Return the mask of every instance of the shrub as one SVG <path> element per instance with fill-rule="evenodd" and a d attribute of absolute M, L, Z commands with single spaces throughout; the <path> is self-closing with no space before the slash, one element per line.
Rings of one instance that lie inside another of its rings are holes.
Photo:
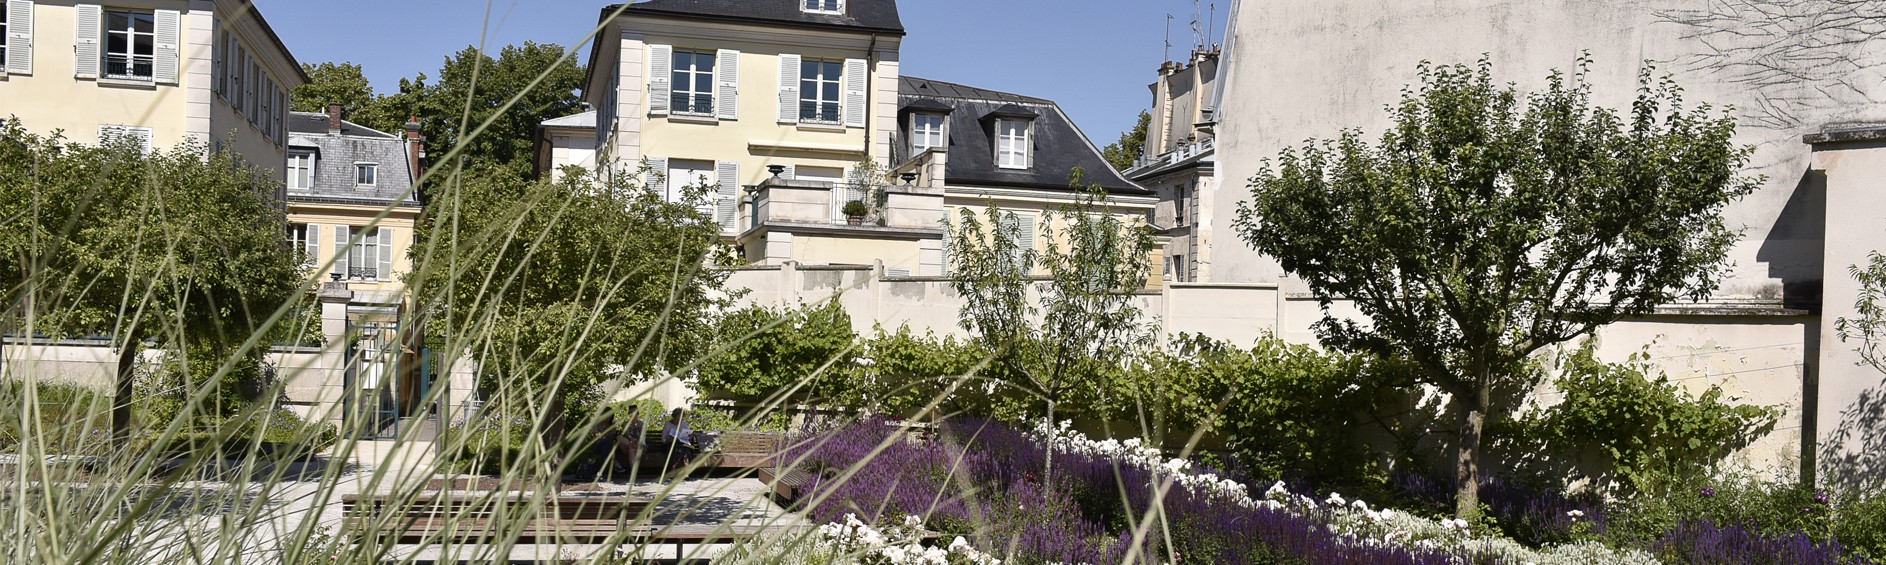
<path fill-rule="evenodd" d="M 1831 527 L 1833 537 L 1858 556 L 1875 560 L 1886 560 L 1886 495 L 1875 493 L 1867 497 L 1856 493 L 1842 499 L 1836 499 Z"/>
<path fill-rule="evenodd" d="M 1712 521 L 1681 523 L 1652 546 L 1653 553 L 1667 562 L 1718 565 L 1837 565 L 1842 563 L 1840 546 L 1837 542 L 1817 543 L 1807 535 L 1801 533 L 1767 536 L 1736 525 L 1720 526 Z M 1863 559 L 1843 563 L 1868 563 Z"/>
<path fill-rule="evenodd" d="M 1726 403 L 1721 389 L 1715 385 L 1692 397 L 1639 355 L 1626 363 L 1606 363 L 1595 359 L 1595 345 L 1588 342 L 1564 359 L 1555 387 L 1563 394 L 1563 401 L 1513 425 L 1527 430 L 1525 435 L 1544 441 L 1552 451 L 1569 454 L 1587 450 L 1596 452 L 1611 471 L 1618 486 L 1628 493 L 1683 488 L 1707 474 L 1715 463 L 1773 429 L 1780 412 L 1774 408 Z"/>

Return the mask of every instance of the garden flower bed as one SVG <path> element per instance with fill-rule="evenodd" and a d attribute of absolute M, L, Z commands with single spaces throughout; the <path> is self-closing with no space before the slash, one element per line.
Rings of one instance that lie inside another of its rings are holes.
<path fill-rule="evenodd" d="M 847 550 L 871 563 L 1121 563 L 1129 557 L 1147 563 L 1659 563 L 1658 555 L 1680 563 L 1871 563 L 1860 558 L 1842 561 L 1839 546 L 1799 537 L 1778 539 L 1705 523 L 1683 524 L 1649 548 L 1615 548 L 1571 534 L 1602 527 L 1600 511 L 1549 499 L 1529 513 L 1559 512 L 1542 531 L 1565 532 L 1562 542 L 1531 546 L 1458 520 L 1430 518 L 1329 493 L 1317 495 L 1295 492 L 1280 481 L 1254 496 L 1250 486 L 1132 441 L 1094 440 L 1060 426 L 1039 425 L 1028 431 L 981 419 L 951 419 L 934 438 L 913 440 L 899 425 L 878 418 L 839 428 L 803 433 L 785 455 L 814 478 L 803 499 L 809 517 L 833 530 L 814 537 L 816 551 Z M 927 545 L 909 533 L 920 527 L 936 534 Z"/>

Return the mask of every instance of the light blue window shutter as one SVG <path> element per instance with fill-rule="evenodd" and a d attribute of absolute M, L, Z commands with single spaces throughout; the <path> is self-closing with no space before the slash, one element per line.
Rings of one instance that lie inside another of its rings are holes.
<path fill-rule="evenodd" d="M 778 123 L 797 123 L 800 115 L 800 94 L 799 89 L 801 77 L 801 56 L 794 54 L 780 54 L 780 63 L 779 116 Z"/>
<path fill-rule="evenodd" d="M 794 179 L 796 174 L 796 166 L 791 164 L 786 164 L 783 172 L 779 175 L 781 179 L 788 180 Z"/>
<path fill-rule="evenodd" d="M 670 109 L 673 51 L 672 45 L 650 45 L 651 61 L 648 93 L 649 97 L 649 115 L 668 115 Z"/>
<path fill-rule="evenodd" d="M 715 105 L 718 119 L 738 120 L 738 90 L 740 51 L 724 49 L 717 51 Z"/>
<path fill-rule="evenodd" d="M 320 226 L 317 224 L 307 224 L 305 228 L 306 230 L 303 246 L 307 256 L 304 261 L 304 265 L 308 267 L 312 267 L 319 264 L 318 257 L 318 249 L 322 240 L 320 236 Z"/>
<path fill-rule="evenodd" d="M 4 67 L 8 74 L 30 75 L 33 71 L 33 56 L 34 4 L 32 0 L 8 0 L 6 5 L 7 15 L 7 35 L 4 39 L 7 51 Z"/>
<path fill-rule="evenodd" d="M 737 211 L 739 188 L 739 167 L 737 162 L 727 161 L 719 161 L 716 165 L 719 187 L 716 203 L 716 217 L 724 232 L 736 232 L 738 228 Z"/>
<path fill-rule="evenodd" d="M 179 84 L 179 79 L 181 30 L 180 29 L 180 13 L 175 10 L 155 10 L 154 15 L 155 42 L 153 81 L 160 84 Z"/>
<path fill-rule="evenodd" d="M 864 59 L 847 59 L 844 66 L 843 89 L 844 119 L 846 127 L 865 127 L 868 113 L 866 90 L 868 83 L 868 65 Z"/>
<path fill-rule="evenodd" d="M 94 79 L 99 77 L 101 63 L 102 9 L 99 5 L 81 4 L 75 6 L 75 77 Z"/>
<path fill-rule="evenodd" d="M 350 227 L 345 225 L 335 226 L 334 243 L 334 260 L 332 272 L 345 281 L 348 277 L 348 270 Z"/>
<path fill-rule="evenodd" d="M 668 160 L 664 158 L 651 157 L 644 160 L 649 169 L 645 181 L 645 186 L 665 202 L 671 202 L 668 191 L 669 179 Z"/>
<path fill-rule="evenodd" d="M 379 250 L 378 255 L 377 278 L 383 280 L 393 280 L 392 266 L 393 254 L 394 228 L 388 227 L 381 227 L 376 230 L 377 234 Z"/>

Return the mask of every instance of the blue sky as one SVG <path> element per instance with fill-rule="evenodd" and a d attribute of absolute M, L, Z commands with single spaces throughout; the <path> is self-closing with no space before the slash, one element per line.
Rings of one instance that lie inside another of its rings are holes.
<path fill-rule="evenodd" d="M 1098 146 L 1110 143 L 1132 125 L 1139 111 L 1150 107 L 1149 85 L 1163 57 L 1167 14 L 1172 14 L 1172 59 L 1183 59 L 1192 44 L 1192 0 L 901 0 L 899 6 L 908 34 L 901 48 L 904 74 L 1053 99 L 1059 103 Z M 567 45 L 576 43 L 595 25 L 604 0 L 254 0 L 300 62 L 348 61 L 362 64 L 377 92 L 395 92 L 399 78 L 423 72 L 435 75 L 444 57 L 481 39 L 493 47 L 529 40 Z M 1217 33 L 1221 35 L 1230 0 L 1217 0 Z M 1212 0 L 1200 0 L 1200 20 L 1209 19 Z"/>

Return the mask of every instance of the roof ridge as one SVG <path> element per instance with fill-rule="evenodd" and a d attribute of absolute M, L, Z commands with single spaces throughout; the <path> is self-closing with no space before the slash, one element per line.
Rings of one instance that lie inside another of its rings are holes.
<path fill-rule="evenodd" d="M 392 139 L 400 139 L 400 136 L 363 125 L 343 118 L 342 120 L 343 124 L 352 126 L 355 128 L 383 136 Z M 319 118 L 325 121 L 329 116 L 322 112 L 314 112 L 290 111 L 291 115 L 300 115 L 306 117 Z M 371 136 L 363 136 L 356 133 L 351 135 L 359 137 L 373 137 Z"/>
<path fill-rule="evenodd" d="M 1023 99 L 1022 102 L 1047 105 L 1058 105 L 1053 100 L 1044 98 L 974 86 L 956 82 L 926 78 L 906 74 L 899 77 L 904 80 L 917 81 L 941 84 L 968 90 L 977 91 L 996 95 L 1013 97 Z M 961 96 L 952 96 L 930 93 L 932 94 L 918 94 L 922 96 L 932 96 L 948 98 L 966 98 Z M 970 98 L 974 99 L 987 99 L 985 98 Z"/>

